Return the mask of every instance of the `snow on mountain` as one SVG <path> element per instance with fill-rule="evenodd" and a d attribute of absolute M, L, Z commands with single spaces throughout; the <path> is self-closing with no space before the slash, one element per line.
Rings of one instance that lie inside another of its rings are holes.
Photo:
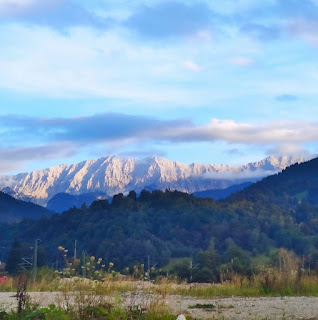
<path fill-rule="evenodd" d="M 110 156 L 92 160 L 88 160 L 77 164 L 63 165 L 16 175 L 17 176 L 0 176 L 0 188 L 19 198 L 29 199 L 38 204 L 44 205 L 55 195 L 59 193 L 80 194 L 92 192 L 102 192 L 110 196 L 120 192 L 126 193 L 131 190 L 140 191 L 144 188 L 151 189 L 175 189 L 191 193 L 206 190 L 227 188 L 232 185 L 256 180 L 284 169 L 291 164 L 304 161 L 304 159 L 295 157 L 284 157 L 276 158 L 272 156 L 258 162 L 237 166 L 194 163 L 190 165 L 184 163 L 172 161 L 162 158 L 152 157 L 139 160 L 114 156 Z"/>

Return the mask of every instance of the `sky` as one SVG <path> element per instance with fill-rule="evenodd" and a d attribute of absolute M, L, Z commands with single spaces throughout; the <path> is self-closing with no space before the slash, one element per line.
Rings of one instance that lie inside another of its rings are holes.
<path fill-rule="evenodd" d="M 111 155 L 140 158 L 157 156 L 187 163 L 223 163 L 237 165 L 260 160 L 269 155 L 292 155 L 309 157 L 318 154 L 318 0 L 201 0 L 192 1 L 134 0 L 0 0 L 0 174 L 11 174 Z"/>

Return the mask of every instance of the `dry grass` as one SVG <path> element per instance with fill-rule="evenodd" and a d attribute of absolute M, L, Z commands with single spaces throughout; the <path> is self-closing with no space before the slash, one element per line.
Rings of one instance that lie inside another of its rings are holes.
<path fill-rule="evenodd" d="M 301 272 L 286 271 L 280 272 L 274 269 L 266 268 L 256 275 L 249 277 L 234 275 L 232 276 L 231 280 L 216 284 L 200 284 L 196 283 L 188 284 L 177 284 L 166 280 L 155 286 L 152 290 L 156 293 L 162 293 L 171 295 L 185 295 L 208 298 L 219 297 L 244 296 L 258 297 L 263 296 L 318 296 L 318 277 L 316 274 L 312 275 L 306 275 Z"/>
<path fill-rule="evenodd" d="M 55 291 L 62 292 L 67 289 L 68 292 L 81 290 L 92 291 L 97 295 L 109 295 L 113 296 L 134 293 L 170 295 L 187 295 L 199 297 L 215 297 L 248 296 L 256 297 L 263 296 L 318 296 L 318 274 L 307 275 L 300 271 L 284 271 L 280 272 L 275 269 L 267 268 L 263 268 L 256 274 L 250 277 L 236 275 L 232 275 L 230 280 L 218 284 L 178 283 L 174 280 L 170 280 L 164 277 L 158 278 L 155 284 L 148 281 L 134 280 L 131 278 L 119 276 L 115 277 L 108 276 L 101 281 L 85 279 L 75 277 L 71 278 L 47 277 L 42 277 L 35 282 L 30 281 L 28 285 L 28 291 L 39 292 L 48 291 L 52 292 Z M 0 284 L 0 291 L 15 291 L 14 278 L 8 278 L 8 281 Z"/>

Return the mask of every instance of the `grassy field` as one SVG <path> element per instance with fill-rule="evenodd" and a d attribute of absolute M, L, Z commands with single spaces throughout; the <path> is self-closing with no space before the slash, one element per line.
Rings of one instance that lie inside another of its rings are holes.
<path fill-rule="evenodd" d="M 47 269 L 39 270 L 36 281 L 27 276 L 11 278 L 0 284 L 0 292 L 17 292 L 18 287 L 17 310 L 0 312 L 0 320 L 22 319 L 26 320 L 63 319 L 119 319 L 146 319 L 176 319 L 176 315 L 170 314 L 163 302 L 166 296 L 172 295 L 185 296 L 191 296 L 199 298 L 233 297 L 258 297 L 291 296 L 318 296 L 318 277 L 315 273 L 307 274 L 299 270 L 297 272 L 291 271 L 278 272 L 277 269 L 265 268 L 255 275 L 248 277 L 232 275 L 230 280 L 215 284 L 185 283 L 159 276 L 155 282 L 143 281 L 118 275 L 114 276 L 110 274 L 100 281 L 75 277 L 61 278 L 55 273 Z M 27 292 L 59 292 L 59 299 L 56 304 L 43 308 L 28 299 Z M 142 305 L 137 301 L 131 300 L 129 304 L 123 305 L 121 297 L 128 294 L 143 295 L 148 302 L 143 301 Z M 225 319 L 214 314 L 214 319 Z M 188 315 L 186 319 L 192 319 Z"/>
<path fill-rule="evenodd" d="M 143 281 L 126 276 L 106 274 L 104 278 L 100 280 L 85 279 L 78 277 L 60 277 L 51 270 L 47 269 L 39 270 L 36 281 L 33 281 L 31 276 L 28 281 L 28 291 L 36 292 L 43 291 L 59 291 L 64 290 L 75 291 L 79 285 L 94 290 L 96 294 L 101 294 L 105 295 L 141 291 L 145 293 L 155 293 L 167 295 L 187 295 L 209 298 L 218 297 L 241 296 L 259 297 L 266 296 L 318 296 L 318 275 L 315 273 L 308 274 L 301 271 L 284 271 L 280 272 L 276 269 L 272 268 L 265 268 L 260 270 L 257 274 L 251 276 L 231 275 L 231 279 L 218 283 L 213 284 L 201 283 L 189 283 L 178 281 L 178 279 L 169 279 L 166 277 L 159 277 L 153 281 Z M 9 277 L 7 281 L 0 284 L 0 292 L 6 292 L 7 291 L 12 292 L 16 291 L 18 278 Z"/>

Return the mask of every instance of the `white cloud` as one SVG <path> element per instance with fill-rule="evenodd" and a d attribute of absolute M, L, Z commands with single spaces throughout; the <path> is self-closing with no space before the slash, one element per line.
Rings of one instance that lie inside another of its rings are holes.
<path fill-rule="evenodd" d="M 184 142 L 210 142 L 221 141 L 231 144 L 244 144 L 284 146 L 294 152 L 297 145 L 318 141 L 318 122 L 292 121 L 282 121 L 259 123 L 238 122 L 233 120 L 212 119 L 206 124 L 196 125 L 192 121 L 180 119 L 166 121 L 144 116 L 135 116 L 116 113 L 107 114 L 100 114 L 88 117 L 62 118 L 47 119 L 9 116 L 0 117 L 0 121 L 2 129 L 2 137 L 14 137 L 16 142 L 27 136 L 30 141 L 71 142 L 76 143 L 80 142 L 85 144 L 114 141 L 117 143 L 121 141 L 147 141 L 162 142 L 167 141 L 175 143 Z"/>
<path fill-rule="evenodd" d="M 0 9 L 5 8 L 9 8 L 26 7 L 32 5 L 35 3 L 35 0 L 1 0 L 0 3 Z"/>
<path fill-rule="evenodd" d="M 32 93 L 49 96 L 68 97 L 76 98 L 89 96 L 153 101 L 169 101 L 178 100 L 186 102 L 189 94 L 186 90 L 166 86 L 162 87 L 162 79 L 170 80 L 183 77 L 178 72 L 178 54 L 171 49 L 167 50 L 142 46 L 137 47 L 125 40 L 119 35 L 112 33 L 97 34 L 90 30 L 82 28 L 73 29 L 69 37 L 65 37 L 48 29 L 42 28 L 25 29 L 15 25 L 10 25 L 8 34 L 15 34 L 21 41 L 17 47 L 3 46 L 0 55 L 0 87 L 22 92 Z"/>
<path fill-rule="evenodd" d="M 241 57 L 238 57 L 231 59 L 231 62 L 235 65 L 247 67 L 249 66 L 253 66 L 255 64 L 254 60 L 250 59 L 251 58 Z"/>
<path fill-rule="evenodd" d="M 305 146 L 318 140 L 318 122 L 289 121 L 279 122 L 256 123 L 239 122 L 232 120 L 211 119 L 209 123 L 198 125 L 188 120 L 165 121 L 149 117 L 109 113 L 86 117 L 68 118 L 35 118 L 11 116 L 0 116 L 0 158 L 3 159 L 0 164 L 0 170 L 13 169 L 30 162 L 73 157 L 88 149 L 93 150 L 101 150 L 106 147 L 117 153 L 127 152 L 127 146 L 137 148 L 141 145 L 148 145 L 155 150 L 159 146 L 168 143 L 172 146 L 192 143 L 194 147 L 200 143 L 223 143 L 225 147 L 241 145 L 240 149 L 249 146 L 278 156 L 285 155 L 303 156 L 309 158 L 310 154 L 306 151 Z M 7 147 L 10 140 L 15 147 Z M 26 140 L 31 144 L 28 146 L 23 145 Z"/>
<path fill-rule="evenodd" d="M 318 37 L 317 33 L 318 29 L 318 23 L 316 20 L 300 19 L 295 19 L 288 24 L 287 29 L 292 35 L 299 37 L 304 40 L 311 45 L 315 47 L 318 47 Z"/>
<path fill-rule="evenodd" d="M 216 79 L 216 70 L 214 76 L 208 75 L 210 81 L 218 81 L 217 87 L 213 90 L 209 87 L 200 85 L 205 78 L 194 79 L 180 60 L 186 51 L 188 57 L 196 56 L 188 46 L 188 44 L 172 46 L 158 47 L 147 44 L 137 44 L 127 39 L 128 35 L 120 30 L 97 33 L 93 30 L 86 28 L 73 28 L 66 37 L 48 28 L 41 28 L 35 27 L 31 29 L 12 24 L 5 28 L 0 36 L 3 44 L 0 53 L 0 88 L 7 89 L 17 92 L 47 97 L 54 97 L 71 99 L 94 98 L 122 99 L 134 102 L 134 107 L 141 104 L 154 107 L 165 105 L 169 108 L 174 105 L 189 107 L 198 106 L 207 101 L 211 102 L 221 96 L 228 95 L 227 91 L 220 90 L 222 78 Z M 199 69 L 204 73 L 203 69 L 190 58 L 191 63 L 185 65 L 196 73 Z M 16 45 L 12 46 L 9 37 L 12 33 L 22 40 Z M 200 50 L 200 43 L 195 50 Z M 189 80 L 194 85 L 188 86 Z"/>
<path fill-rule="evenodd" d="M 48 0 L 43 0 L 39 1 L 33 0 L 0 0 L 0 16 L 3 16 L 3 18 L 8 19 L 15 18 L 19 19 L 26 15 L 36 15 L 39 11 L 47 9 L 62 2 L 59 0 L 54 0 L 56 1 Z"/>
<path fill-rule="evenodd" d="M 236 171 L 234 174 L 233 171 L 213 172 L 205 173 L 207 174 L 202 175 L 202 178 L 209 179 L 222 180 L 245 179 L 249 180 L 247 179 L 257 180 L 281 171 L 282 170 L 276 169 L 278 170 L 271 170 L 257 169 L 253 171 L 249 170 L 241 171 Z"/>
<path fill-rule="evenodd" d="M 296 144 L 281 144 L 271 148 L 267 151 L 268 154 L 273 155 L 278 157 L 281 156 L 300 156 L 306 158 L 304 159 L 309 159 L 313 157 L 312 153 L 308 152 L 308 150 L 301 146 Z"/>
<path fill-rule="evenodd" d="M 210 41 L 212 38 L 211 32 L 207 30 L 200 30 L 202 31 L 198 31 L 196 35 L 196 38 L 203 41 Z"/>
<path fill-rule="evenodd" d="M 299 144 L 303 143 L 314 142 L 318 140 L 318 122 L 282 121 L 259 124 L 241 123 L 231 120 L 212 119 L 209 124 L 200 126 L 175 127 L 162 133 L 161 138 L 164 138 L 170 141 L 224 141 L 230 143 L 257 144 Z"/>
<path fill-rule="evenodd" d="M 196 63 L 190 60 L 186 61 L 185 61 L 181 64 L 187 69 L 193 71 L 198 72 L 202 70 L 202 67 Z"/>
<path fill-rule="evenodd" d="M 60 143 L 54 143 L 45 145 L 33 146 L 22 146 L 6 148 L 0 148 L 0 173 L 3 173 L 14 170 L 18 170 L 26 166 L 28 163 L 36 161 L 44 161 L 54 159 L 68 158 L 77 153 L 75 144 L 67 143 L 64 142 Z"/>

